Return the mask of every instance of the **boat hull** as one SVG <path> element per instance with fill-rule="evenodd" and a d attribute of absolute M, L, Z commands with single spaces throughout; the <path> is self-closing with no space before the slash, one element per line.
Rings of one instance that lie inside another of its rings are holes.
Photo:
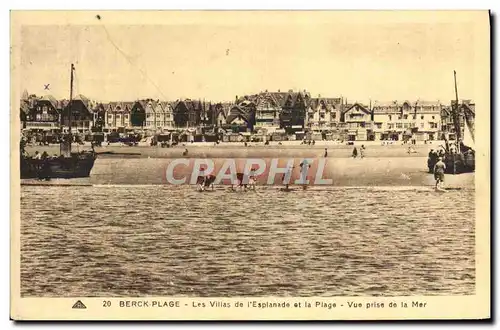
<path fill-rule="evenodd" d="M 443 160 L 446 166 L 445 174 L 454 174 L 471 173 L 475 171 L 475 154 L 472 152 L 468 153 L 446 154 Z M 432 173 L 434 168 L 435 162 L 428 157 L 428 164 L 429 172 Z"/>
<path fill-rule="evenodd" d="M 75 154 L 70 157 L 66 157 L 52 158 L 43 160 L 39 160 L 27 158 L 21 158 L 21 179 L 28 179 L 33 178 L 44 179 L 61 178 L 65 179 L 76 178 L 89 177 L 95 162 L 96 155 L 92 153 L 86 154 Z"/>

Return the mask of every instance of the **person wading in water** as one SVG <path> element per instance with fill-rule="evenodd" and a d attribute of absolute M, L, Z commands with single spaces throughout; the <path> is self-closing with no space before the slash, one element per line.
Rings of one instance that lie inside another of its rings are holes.
<path fill-rule="evenodd" d="M 444 162 L 442 161 L 442 157 L 439 157 L 437 162 L 434 166 L 434 177 L 436 181 L 435 188 L 436 190 L 440 190 L 441 188 L 442 183 L 444 183 L 444 177 L 446 166 Z"/>
<path fill-rule="evenodd" d="M 290 183 L 292 173 L 294 166 L 289 166 L 287 169 L 286 173 L 284 173 L 282 177 L 283 183 L 285 186 L 286 187 L 282 190 L 289 191 L 289 181 Z M 287 180 L 288 177 L 288 182 Z"/>
<path fill-rule="evenodd" d="M 307 188 L 307 182 L 306 184 L 307 177 L 307 173 L 309 169 L 310 165 L 306 159 L 304 159 L 304 161 L 300 163 L 301 171 L 300 173 L 301 177 L 301 181 L 303 185 L 303 190 L 306 190 Z"/>

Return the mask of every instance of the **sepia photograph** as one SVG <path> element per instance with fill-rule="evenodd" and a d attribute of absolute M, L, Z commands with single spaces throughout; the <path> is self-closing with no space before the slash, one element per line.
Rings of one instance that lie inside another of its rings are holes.
<path fill-rule="evenodd" d="M 290 298 L 304 298 L 303 306 L 331 313 L 325 319 L 340 318 L 352 309 L 387 310 L 391 301 L 399 301 L 395 316 L 404 311 L 407 297 L 408 309 L 422 310 L 431 304 L 429 314 L 439 315 L 439 306 L 421 299 L 462 297 L 489 318 L 490 132 L 490 13 L 486 11 L 127 11 L 11 11 L 11 112 L 12 256 L 13 314 L 23 317 L 37 314 L 21 313 L 22 299 L 67 298 L 69 318 L 83 318 L 94 297 L 96 308 L 116 308 L 124 315 L 152 306 L 174 309 L 202 307 L 218 314 L 213 318 L 226 319 L 238 302 L 232 298 L 247 299 L 237 313 L 271 312 L 288 306 Z M 165 297 L 151 302 L 140 298 Z"/>

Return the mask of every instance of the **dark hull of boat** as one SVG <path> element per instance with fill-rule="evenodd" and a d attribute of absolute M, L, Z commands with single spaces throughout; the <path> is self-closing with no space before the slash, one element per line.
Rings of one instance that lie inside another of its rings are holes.
<path fill-rule="evenodd" d="M 75 178 L 89 177 L 97 155 L 89 153 L 89 154 L 78 155 L 73 157 L 63 158 L 65 157 L 42 160 L 38 160 L 27 158 L 21 158 L 21 179 L 30 179 L 34 178 L 43 179 L 62 178 L 66 179 Z"/>
<path fill-rule="evenodd" d="M 473 152 L 470 153 L 446 154 L 444 158 L 444 162 L 446 166 L 445 174 L 454 174 L 471 173 L 475 171 L 475 155 Z M 429 158 L 428 161 L 429 172 L 432 173 L 433 171 L 434 165 L 432 161 Z"/>
<path fill-rule="evenodd" d="M 446 167 L 445 173 L 449 174 L 453 174 L 470 173 L 475 171 L 475 158 L 474 154 L 469 154 L 459 153 L 461 154 L 456 154 L 445 157 L 445 161 Z"/>

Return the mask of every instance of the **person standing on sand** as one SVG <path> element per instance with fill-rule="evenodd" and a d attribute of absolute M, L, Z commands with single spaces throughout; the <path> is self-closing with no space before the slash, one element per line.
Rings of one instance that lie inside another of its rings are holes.
<path fill-rule="evenodd" d="M 435 188 L 435 189 L 439 189 L 442 183 L 444 183 L 444 175 L 446 167 L 445 163 L 442 161 L 442 157 L 439 157 L 437 162 L 434 166 L 434 177 L 436 181 Z"/>
<path fill-rule="evenodd" d="M 325 159 L 328 155 L 327 148 L 325 148 L 324 158 L 325 156 Z"/>

